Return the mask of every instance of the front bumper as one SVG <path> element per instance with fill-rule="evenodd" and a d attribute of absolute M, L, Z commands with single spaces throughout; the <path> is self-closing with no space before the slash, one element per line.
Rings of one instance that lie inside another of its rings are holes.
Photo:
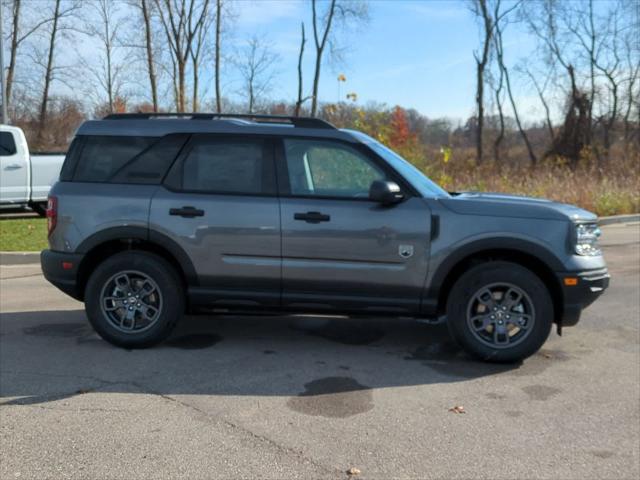
<path fill-rule="evenodd" d="M 580 272 L 563 272 L 557 274 L 562 289 L 563 299 L 562 310 L 560 318 L 558 322 L 559 326 L 573 326 L 578 323 L 582 310 L 595 301 L 604 291 L 609 286 L 610 276 L 606 268 L 591 270 Z"/>
<path fill-rule="evenodd" d="M 78 300 L 82 300 L 82 295 L 78 283 L 78 272 L 80 264 L 83 258 L 83 254 L 77 254 L 58 252 L 44 249 L 41 253 L 41 267 L 45 278 L 51 283 L 65 293 Z"/>

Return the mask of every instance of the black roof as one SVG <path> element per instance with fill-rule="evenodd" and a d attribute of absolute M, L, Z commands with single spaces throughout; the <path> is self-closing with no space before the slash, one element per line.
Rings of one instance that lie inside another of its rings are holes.
<path fill-rule="evenodd" d="M 329 123 L 321 119 L 306 117 L 295 117 L 275 115 L 224 114 L 208 113 L 133 113 L 131 114 L 112 114 L 101 120 L 93 120 L 84 122 L 77 131 L 77 135 L 136 136 L 162 136 L 173 133 L 210 133 L 249 134 L 301 136 L 307 136 L 338 139 L 355 141 L 351 135 L 338 129 Z"/>

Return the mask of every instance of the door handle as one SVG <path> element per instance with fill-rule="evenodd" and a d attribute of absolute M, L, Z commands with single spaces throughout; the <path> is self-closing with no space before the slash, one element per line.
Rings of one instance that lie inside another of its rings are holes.
<path fill-rule="evenodd" d="M 330 221 L 330 215 L 323 214 L 319 212 L 315 212 L 297 213 L 294 214 L 294 220 L 300 220 L 305 221 L 308 223 L 315 223 L 326 222 Z"/>
<path fill-rule="evenodd" d="M 204 210 L 198 209 L 192 206 L 185 206 L 181 208 L 172 208 L 169 210 L 169 214 L 174 216 L 178 216 L 190 218 L 204 216 Z"/>
<path fill-rule="evenodd" d="M 23 166 L 19 164 L 10 164 L 5 167 L 4 170 L 16 170 L 22 168 L 23 168 Z"/>

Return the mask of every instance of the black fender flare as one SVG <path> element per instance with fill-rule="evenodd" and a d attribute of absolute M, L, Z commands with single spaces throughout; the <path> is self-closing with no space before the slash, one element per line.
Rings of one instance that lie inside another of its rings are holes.
<path fill-rule="evenodd" d="M 429 314 L 436 313 L 439 307 L 438 303 L 443 285 L 448 276 L 458 264 L 467 258 L 484 252 L 501 251 L 508 251 L 531 258 L 544 265 L 551 272 L 563 271 L 564 267 L 563 263 L 558 256 L 549 249 L 537 242 L 518 237 L 489 237 L 470 241 L 455 248 L 439 263 L 434 273 L 430 277 L 430 281 L 425 291 L 422 304 L 424 312 Z"/>
<path fill-rule="evenodd" d="M 127 239 L 138 240 L 154 244 L 166 251 L 174 258 L 181 268 L 189 285 L 198 285 L 198 278 L 196 270 L 190 258 L 181 246 L 176 242 L 164 234 L 141 226 L 119 226 L 104 229 L 93 234 L 81 242 L 76 249 L 77 253 L 87 254 L 95 248 L 107 242 Z"/>

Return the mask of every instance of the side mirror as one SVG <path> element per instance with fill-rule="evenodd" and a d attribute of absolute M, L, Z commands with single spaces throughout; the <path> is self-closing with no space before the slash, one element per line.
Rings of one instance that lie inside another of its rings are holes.
<path fill-rule="evenodd" d="M 385 205 L 389 205 L 398 203 L 404 199 L 404 197 L 399 186 L 395 182 L 389 181 L 377 180 L 372 182 L 369 191 L 369 199 Z"/>

